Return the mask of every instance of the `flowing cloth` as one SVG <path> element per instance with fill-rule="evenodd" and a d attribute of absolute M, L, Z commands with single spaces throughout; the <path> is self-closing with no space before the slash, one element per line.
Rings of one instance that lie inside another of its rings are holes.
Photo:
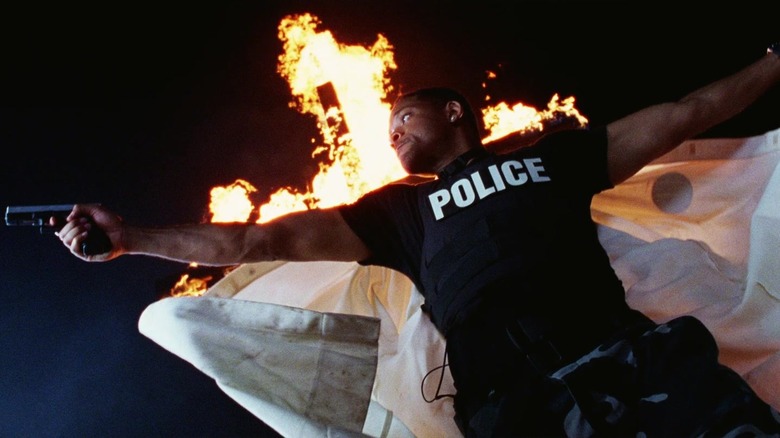
<path fill-rule="evenodd" d="M 333 436 L 450 437 L 459 435 L 450 398 L 428 403 L 436 394 L 453 393 L 451 377 L 443 365 L 445 342 L 421 310 L 422 298 L 405 276 L 384 268 L 340 262 L 291 263 L 277 262 L 241 265 L 198 298 L 167 298 L 150 305 L 139 318 L 140 332 L 208 375 L 231 397 L 283 436 Z M 595 197 L 592 210 L 603 243 L 624 286 L 628 303 L 660 323 L 684 315 L 696 316 L 714 335 L 720 350 L 719 360 L 739 373 L 765 401 L 780 410 L 780 226 L 780 129 L 759 136 L 737 139 L 708 139 L 687 141 L 622 184 Z"/>

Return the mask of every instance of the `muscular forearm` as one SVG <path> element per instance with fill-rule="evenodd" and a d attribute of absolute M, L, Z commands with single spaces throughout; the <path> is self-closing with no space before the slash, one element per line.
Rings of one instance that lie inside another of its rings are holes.
<path fill-rule="evenodd" d="M 302 261 L 327 260 L 350 261 L 363 260 L 370 255 L 369 250 L 347 225 L 336 210 L 309 210 L 288 215 L 264 224 L 198 224 L 161 228 L 146 228 L 123 226 L 120 233 L 121 247 L 120 253 L 149 255 L 184 262 L 196 262 L 203 265 L 222 266 L 273 260 Z"/>
<path fill-rule="evenodd" d="M 148 255 L 183 262 L 196 262 L 203 265 L 221 266 L 268 260 L 272 258 L 265 249 L 262 227 L 256 225 L 238 224 L 195 224 L 164 228 L 148 228 L 126 227 L 122 237 L 125 253 Z"/>
<path fill-rule="evenodd" d="M 692 138 L 740 113 L 757 99 L 780 81 L 780 57 L 774 54 L 767 54 L 752 64 L 733 74 L 694 91 L 676 102 L 662 103 L 645 108 L 609 124 L 608 129 L 608 162 L 610 179 L 614 184 L 618 184 L 628 178 L 654 159 L 662 155 L 686 140 Z"/>
<path fill-rule="evenodd" d="M 701 109 L 695 113 L 702 117 L 695 126 L 705 129 L 722 122 L 741 112 L 780 81 L 780 56 L 773 54 L 767 54 L 752 64 L 733 74 L 690 93 L 679 101 L 683 104 L 692 104 Z"/>

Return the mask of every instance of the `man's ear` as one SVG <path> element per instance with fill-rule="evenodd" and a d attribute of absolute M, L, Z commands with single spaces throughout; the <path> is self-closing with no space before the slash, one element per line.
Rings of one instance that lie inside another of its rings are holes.
<path fill-rule="evenodd" d="M 449 101 L 446 105 L 446 111 L 447 117 L 450 122 L 455 122 L 461 118 L 463 114 L 463 109 L 460 103 L 456 101 Z"/>

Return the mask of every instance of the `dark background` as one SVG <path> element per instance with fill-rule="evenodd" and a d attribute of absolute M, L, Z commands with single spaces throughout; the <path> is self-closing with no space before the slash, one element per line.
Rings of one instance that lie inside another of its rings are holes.
<path fill-rule="evenodd" d="M 276 1 L 191 3 L 187 2 L 41 3 L 0 9 L 0 143 L 4 152 L 0 181 L 0 206 L 100 202 L 120 212 L 127 221 L 146 225 L 204 221 L 210 188 L 243 178 L 258 188 L 260 199 L 284 185 L 302 189 L 318 169 L 310 157 L 310 138 L 316 135 L 314 120 L 289 108 L 291 97 L 287 83 L 276 72 L 277 57 L 283 52 L 276 27 L 285 15 L 311 11 L 341 43 L 371 46 L 381 32 L 393 45 L 398 69 L 391 73 L 392 83 L 402 89 L 426 85 L 457 86 L 479 106 L 486 95 L 543 109 L 554 94 L 576 97 L 576 106 L 593 124 L 604 123 L 652 103 L 675 99 L 762 56 L 768 43 L 780 39 L 778 7 L 756 2 L 739 2 L 720 8 L 711 3 L 691 4 L 648 2 L 435 2 L 388 1 L 310 2 Z M 39 235 L 37 229 L 2 226 L 0 238 L 0 437 L 73 437 L 274 436 L 273 432 L 222 392 L 211 379 L 137 332 L 137 320 L 145 307 L 163 296 L 187 266 L 158 259 L 128 256 L 106 264 L 87 264 L 69 255 L 55 237 Z M 780 126 L 780 90 L 775 89 L 738 117 L 706 133 L 705 137 L 758 135 Z M 482 89 L 488 70 L 499 76 Z"/>

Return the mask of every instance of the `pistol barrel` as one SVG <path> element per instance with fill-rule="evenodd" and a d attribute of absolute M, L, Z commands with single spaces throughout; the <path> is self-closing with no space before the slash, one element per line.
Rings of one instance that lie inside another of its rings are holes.
<path fill-rule="evenodd" d="M 68 215 L 73 208 L 73 204 L 60 204 L 58 205 L 13 206 L 8 206 L 5 213 L 5 223 L 9 226 L 49 226 L 49 219 L 54 216 L 64 218 Z"/>

